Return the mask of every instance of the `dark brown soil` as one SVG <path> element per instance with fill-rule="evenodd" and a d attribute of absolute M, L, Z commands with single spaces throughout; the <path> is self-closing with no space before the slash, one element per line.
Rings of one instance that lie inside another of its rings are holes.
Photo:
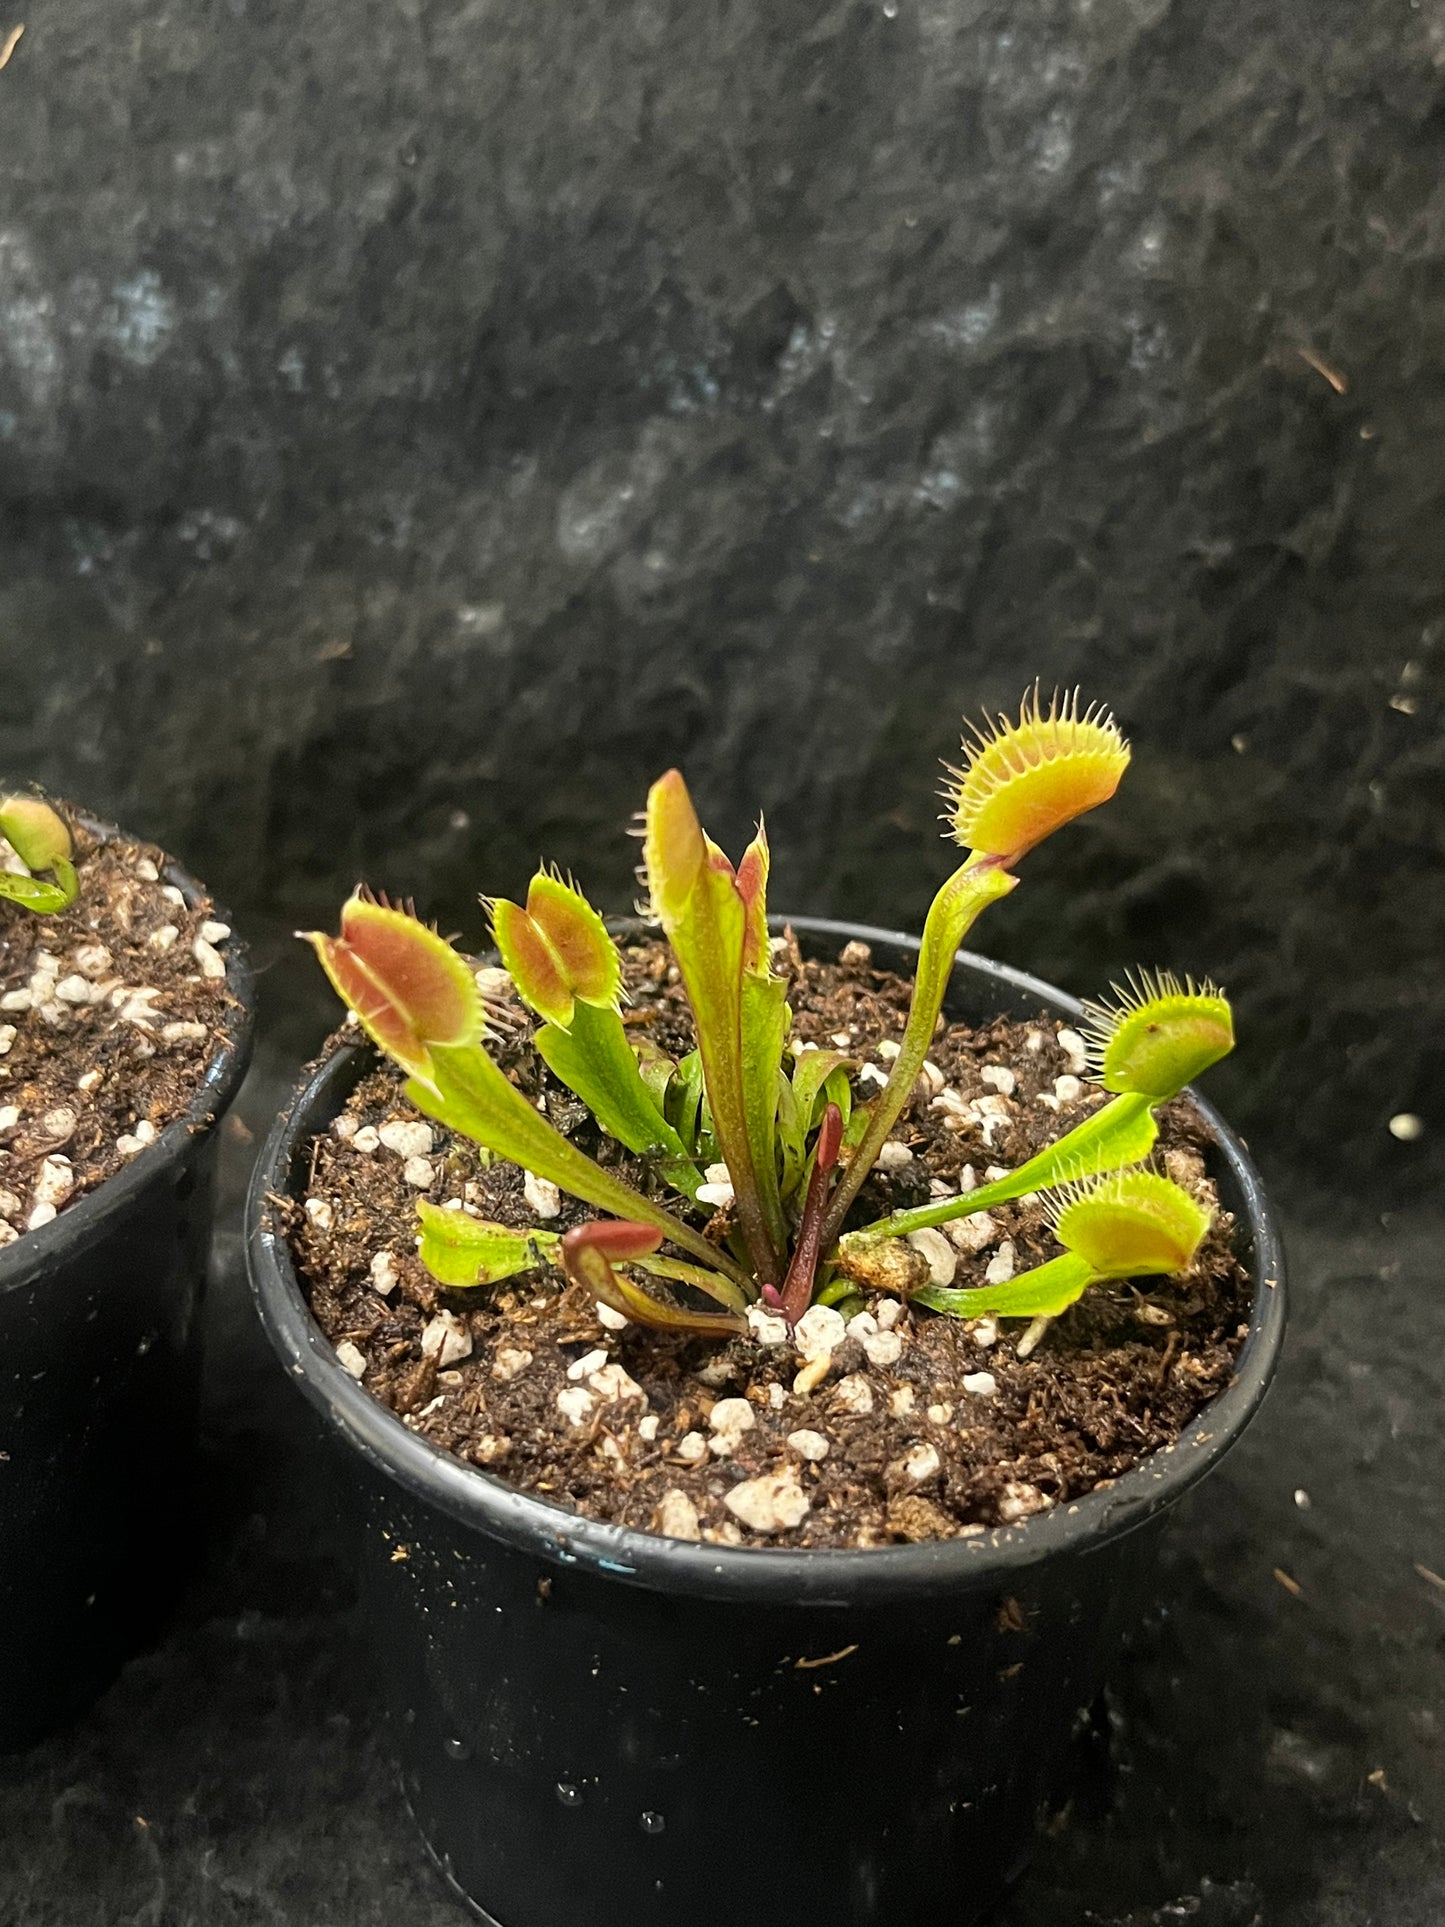
<path fill-rule="evenodd" d="M 105 843 L 76 828 L 79 897 L 65 912 L 43 917 L 0 900 L 0 1248 L 43 1224 L 121 1168 L 167 1125 L 186 1112 L 216 1051 L 231 1000 L 220 966 L 229 932 L 215 923 L 208 898 L 189 908 L 162 876 L 165 857 L 158 849 L 122 838 Z"/>
<path fill-rule="evenodd" d="M 591 1300 L 548 1266 L 489 1291 L 443 1290 L 415 1256 L 415 1200 L 455 1201 L 503 1224 L 537 1225 L 518 1167 L 481 1161 L 474 1146 L 432 1125 L 424 1164 L 374 1139 L 378 1127 L 420 1123 L 390 1065 L 379 1064 L 314 1150 L 308 1201 L 290 1207 L 291 1241 L 318 1320 L 367 1389 L 428 1439 L 523 1489 L 595 1518 L 724 1542 L 854 1548 L 980 1532 L 1082 1495 L 1175 1440 L 1201 1406 L 1228 1383 L 1247 1325 L 1251 1286 L 1231 1247 L 1232 1220 L 1221 1212 L 1188 1279 L 1094 1287 L 1021 1359 L 1021 1321 L 966 1321 L 905 1309 L 892 1328 L 901 1342 L 852 1324 L 817 1383 L 794 1389 L 804 1362 L 791 1342 L 699 1341 L 604 1327 Z M 945 1093 L 921 1087 L 894 1134 L 912 1158 L 869 1179 L 853 1221 L 928 1199 L 932 1180 L 957 1191 L 965 1166 L 981 1184 L 992 1167 L 1012 1168 L 1103 1099 L 1094 1087 L 1055 1086 L 1072 1068 L 1055 1020 L 940 1027 L 932 1054 Z M 851 945 L 838 966 L 790 961 L 796 1035 L 821 1045 L 842 1036 L 865 1062 L 902 1033 L 909 988 Z M 661 945 L 629 952 L 630 1019 L 676 1053 L 692 1041 L 687 1011 Z M 539 1063 L 521 1025 L 498 1059 L 562 1130 L 645 1182 L 639 1163 L 598 1137 L 589 1117 Z M 1020 1272 L 1058 1251 L 1038 1201 L 996 1208 L 977 1252 L 957 1251 L 956 1285 L 977 1284 L 1009 1240 Z M 1162 1119 L 1161 1147 L 1173 1174 L 1204 1189 L 1205 1126 L 1190 1106 L 1176 1102 Z M 983 1141 L 988 1115 L 950 1113 L 946 1091 L 993 1102 L 992 1146 Z M 591 1215 L 564 1195 L 554 1231 Z M 896 1315 L 896 1301 L 875 1299 L 869 1314 Z"/>

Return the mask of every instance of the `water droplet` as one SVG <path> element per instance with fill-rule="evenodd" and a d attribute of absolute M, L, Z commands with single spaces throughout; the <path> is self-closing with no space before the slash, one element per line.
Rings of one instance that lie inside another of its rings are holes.
<path fill-rule="evenodd" d="M 882 9 L 884 17 L 891 20 L 897 17 L 899 10 L 898 0 L 885 0 Z"/>
<path fill-rule="evenodd" d="M 653 1836 L 661 1834 L 665 1828 L 665 1819 L 663 1815 L 657 1812 L 648 1810 L 641 1814 L 639 1823 L 643 1832 Z"/>
<path fill-rule="evenodd" d="M 558 1782 L 555 1789 L 558 1800 L 565 1808 L 574 1809 L 581 1806 L 583 1800 L 583 1795 L 577 1787 L 569 1783 L 563 1782 Z"/>
<path fill-rule="evenodd" d="M 442 1742 L 444 1751 L 450 1759 L 460 1762 L 466 1761 L 472 1757 L 473 1747 L 464 1739 L 449 1737 Z"/>

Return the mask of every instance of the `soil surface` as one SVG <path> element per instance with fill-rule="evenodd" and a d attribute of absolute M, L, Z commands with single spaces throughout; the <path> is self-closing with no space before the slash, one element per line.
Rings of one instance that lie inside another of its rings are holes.
<path fill-rule="evenodd" d="M 180 891 L 164 881 L 165 855 L 156 848 L 119 837 L 106 843 L 75 826 L 78 899 L 63 912 L 45 917 L 0 900 L 0 1248 L 39 1228 L 124 1166 L 188 1109 L 224 1036 L 223 1020 L 232 1002 L 225 979 L 224 951 L 230 928 L 215 920 L 209 898 L 188 907 Z M 13 855 L 0 839 L 0 863 Z"/>
<path fill-rule="evenodd" d="M 793 1341 L 776 1320 L 723 1344 L 604 1324 L 593 1301 L 550 1265 L 486 1291 L 441 1288 L 415 1254 L 415 1202 L 451 1203 L 503 1224 L 560 1230 L 593 1214 L 563 1194 L 542 1219 L 521 1171 L 421 1118 L 402 1096 L 400 1073 L 380 1060 L 314 1149 L 306 1201 L 288 1204 L 290 1240 L 315 1313 L 347 1368 L 416 1432 L 513 1485 L 590 1516 L 677 1536 L 740 1544 L 866 1547 L 984 1532 L 1088 1492 L 1172 1441 L 1229 1379 L 1247 1328 L 1251 1290 L 1221 1211 L 1187 1278 L 1094 1286 L 1021 1357 L 1025 1322 L 938 1316 L 872 1295 L 849 1324 L 815 1307 Z M 849 1222 L 972 1188 L 1020 1162 L 1105 1099 L 1084 1078 L 1079 1037 L 1044 1013 L 1034 1023 L 940 1024 L 925 1072 Z M 851 944 L 836 965 L 785 957 L 797 1040 L 846 1047 L 859 1059 L 856 1097 L 874 1096 L 908 1011 L 908 982 L 872 968 L 866 946 Z M 1023 1199 L 947 1228 L 957 1286 L 1020 1272 L 1058 1253 L 1041 1203 Z M 599 1136 L 589 1115 L 540 1063 L 518 1005 L 495 1053 L 514 1080 L 568 1136 L 646 1188 L 646 1165 Z M 636 945 L 626 956 L 632 1023 L 676 1055 L 692 1046 L 690 1015 L 663 945 Z M 1176 1101 L 1162 1113 L 1160 1150 L 1171 1174 L 1213 1198 L 1204 1163 L 1208 1129 L 1191 1105 Z"/>

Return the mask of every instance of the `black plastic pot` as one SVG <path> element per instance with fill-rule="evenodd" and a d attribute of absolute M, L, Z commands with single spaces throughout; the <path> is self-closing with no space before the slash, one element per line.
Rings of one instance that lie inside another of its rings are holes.
<path fill-rule="evenodd" d="M 1217 1175 L 1257 1283 L 1252 1324 L 1235 1379 L 1174 1448 L 1076 1504 L 979 1538 L 870 1551 L 773 1551 L 680 1543 L 575 1517 L 462 1464 L 409 1431 L 347 1375 L 312 1320 L 265 1198 L 304 1182 L 308 1141 L 334 1117 L 369 1060 L 364 1048 L 345 1047 L 312 1072 L 269 1141 L 252 1181 L 249 1251 L 252 1288 L 270 1339 L 338 1447 L 366 1521 L 361 1581 L 410 1801 L 430 1851 L 455 1888 L 495 1927 L 736 1927 L 842 1927 L 842 1923 L 964 1927 L 981 1916 L 1028 1856 L 1037 1809 L 1081 1710 L 1096 1697 L 1121 1630 L 1136 1616 L 1164 1511 L 1218 1462 L 1260 1405 L 1284 1331 L 1283 1259 L 1276 1227 L 1246 1152 L 1218 1119 Z M 1079 1012 L 1075 1002 L 1034 978 L 962 953 L 949 1002 L 958 1016 Z M 911 973 L 917 944 L 888 932 L 799 918 L 792 926 L 816 952 L 862 937 L 881 963 Z"/>
<path fill-rule="evenodd" d="M 89 1705 L 128 1657 L 161 1629 L 193 1539 L 190 1491 L 200 1374 L 199 1315 L 210 1229 L 216 1126 L 239 1086 L 250 1050 L 253 994 L 245 948 L 234 935 L 227 943 L 227 984 L 236 1004 L 189 1110 L 121 1171 L 41 1228 L 0 1249 L 0 1752 L 23 1748 Z M 165 878 L 194 900 L 202 887 L 173 865 Z"/>

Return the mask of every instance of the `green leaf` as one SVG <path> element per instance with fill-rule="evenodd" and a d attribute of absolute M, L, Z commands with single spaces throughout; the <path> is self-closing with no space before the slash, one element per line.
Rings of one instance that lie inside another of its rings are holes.
<path fill-rule="evenodd" d="M 406 1093 L 422 1112 L 594 1206 L 622 1218 L 656 1227 L 681 1248 L 748 1286 L 746 1273 L 684 1222 L 604 1169 L 570 1143 L 516 1089 L 480 1047 L 432 1047 L 432 1083 L 411 1079 Z"/>
<path fill-rule="evenodd" d="M 843 1051 L 819 1048 L 800 1051 L 795 1060 L 791 1079 L 792 1089 L 805 1130 L 811 1130 L 821 1114 L 824 1087 L 841 1067 L 857 1065 L 857 1058 Z"/>
<path fill-rule="evenodd" d="M 73 899 L 74 894 L 58 884 L 19 874 L 0 872 L 0 898 L 14 901 L 39 914 L 52 914 L 64 909 Z"/>
<path fill-rule="evenodd" d="M 968 931 L 984 908 L 1016 887 L 1017 879 L 994 864 L 970 858 L 937 893 L 926 919 L 905 1034 L 886 1087 L 870 1105 L 870 1119 L 863 1138 L 833 1194 L 824 1228 L 824 1247 L 835 1241 L 847 1212 L 911 1094 L 927 1054 L 958 951 Z"/>
<path fill-rule="evenodd" d="M 874 1234 L 904 1236 L 916 1230 L 941 1225 L 1062 1182 L 1138 1163 L 1149 1155 L 1158 1135 L 1149 1097 L 1130 1092 L 1115 1098 L 1005 1177 L 954 1198 L 890 1215 L 847 1236 Z"/>
<path fill-rule="evenodd" d="M 458 1288 L 495 1284 L 510 1276 L 534 1269 L 543 1257 L 555 1264 L 561 1234 L 537 1230 L 519 1230 L 471 1217 L 466 1211 L 449 1210 L 421 1201 L 417 1207 L 422 1230 L 418 1253 L 430 1274 L 442 1285 Z"/>
<path fill-rule="evenodd" d="M 648 796 L 644 852 L 653 913 L 660 921 L 675 956 L 692 1011 L 716 1137 L 733 1185 L 738 1222 L 760 1282 L 777 1282 L 782 1258 L 774 1237 L 749 1138 L 742 1041 L 742 979 L 748 913 L 727 856 L 702 832 L 680 773 L 673 770 L 653 785 Z"/>
<path fill-rule="evenodd" d="M 685 1155 L 684 1144 L 654 1102 L 616 1010 L 592 1005 L 577 1000 L 569 1029 L 545 1023 L 534 1038 L 537 1049 L 554 1074 L 586 1104 L 602 1129 L 638 1155 L 661 1150 L 681 1160 Z"/>
<path fill-rule="evenodd" d="M 700 1053 L 695 1050 L 686 1054 L 677 1064 L 675 1074 L 668 1090 L 666 1114 L 690 1156 L 700 1157 L 702 1152 L 702 1122 L 701 1111 L 704 1092 L 702 1063 Z"/>
<path fill-rule="evenodd" d="M 925 1286 L 912 1294 L 912 1300 L 938 1312 L 965 1318 L 989 1316 L 1029 1317 L 1054 1316 L 1068 1308 L 1099 1275 L 1078 1253 L 1066 1253 L 1004 1284 L 974 1288 Z"/>

